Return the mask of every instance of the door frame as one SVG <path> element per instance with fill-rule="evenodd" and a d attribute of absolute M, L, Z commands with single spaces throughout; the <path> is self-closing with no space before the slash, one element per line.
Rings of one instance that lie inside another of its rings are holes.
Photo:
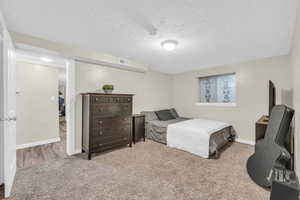
<path fill-rule="evenodd" d="M 53 53 L 48 53 L 32 50 L 34 51 L 25 50 L 17 48 L 17 62 L 20 61 L 47 66 L 65 67 L 66 71 L 66 102 L 65 100 L 66 106 L 66 124 L 67 128 L 66 139 L 66 152 L 69 156 L 81 153 L 76 150 L 75 121 L 75 108 L 76 104 L 75 71 L 75 61 L 71 59 L 60 56 L 58 56 Z M 42 56 L 43 57 L 51 58 L 55 62 L 48 62 L 41 60 Z"/>
<path fill-rule="evenodd" d="M 3 184 L 4 184 L 4 98 L 1 97 L 0 102 L 0 185 Z M 3 83 L 3 78 L 2 73 L 4 73 L 3 70 L 1 63 L 0 65 L 0 83 Z M 3 30 L 3 28 L 1 22 L 0 23 L 0 32 L 4 31 Z M 1 86 L 0 90 L 0 94 L 5 94 Z M 0 46 L 0 54 L 4 55 L 3 54 L 2 49 L 2 46 Z M 0 40 L 2 43 L 3 39 L 1 33 L 0 36 Z M 2 59 L 2 56 L 1 57 Z"/>
<path fill-rule="evenodd" d="M 14 90 L 15 84 L 10 85 L 11 81 L 15 82 L 14 81 L 11 76 L 11 73 L 15 74 L 16 57 L 15 48 L 2 16 L 0 12 L 0 25 L 1 37 L 0 39 L 2 44 L 0 53 L 2 54 L 0 64 L 1 69 L 0 78 L 1 83 L 0 92 L 1 99 L 0 102 L 0 140 L 1 157 L 0 170 L 0 184 L 4 184 L 5 197 L 9 197 L 14 182 L 16 171 L 16 143 L 15 139 L 16 135 L 16 116 L 15 97 L 15 92 Z M 10 96 L 13 94 L 14 96 Z"/>
<path fill-rule="evenodd" d="M 75 61 L 73 60 L 67 60 L 66 63 L 66 113 L 67 129 L 67 133 L 66 150 L 68 155 L 74 155 L 80 153 L 81 153 L 81 148 L 79 152 L 76 148 L 76 131 L 75 126 L 76 128 L 75 119 L 76 115 L 75 111 L 76 107 L 76 88 L 75 81 L 76 83 L 75 73 L 76 75 L 75 66 Z"/>

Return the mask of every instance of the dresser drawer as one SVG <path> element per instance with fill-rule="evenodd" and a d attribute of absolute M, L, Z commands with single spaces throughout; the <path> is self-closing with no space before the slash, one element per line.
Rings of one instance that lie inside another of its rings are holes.
<path fill-rule="evenodd" d="M 130 135 L 131 133 L 131 127 L 129 124 L 121 127 L 120 126 L 116 127 L 112 127 L 100 128 L 91 130 L 91 138 L 103 138 L 115 136 Z"/>
<path fill-rule="evenodd" d="M 93 118 L 98 117 L 110 117 L 117 116 L 122 114 L 121 111 L 121 107 L 117 104 L 104 103 L 102 104 L 92 104 L 91 107 L 91 115 Z"/>
<path fill-rule="evenodd" d="M 124 135 L 126 134 L 121 134 L 117 135 L 113 135 L 106 137 L 97 137 L 91 138 L 90 143 L 93 147 L 94 146 L 98 144 L 103 144 L 112 142 L 122 140 L 126 140 L 130 138 L 130 135 L 128 134 Z"/>
<path fill-rule="evenodd" d="M 108 118 L 97 118 L 91 119 L 91 129 L 107 129 L 107 128 L 111 129 L 121 127 L 128 125 L 131 125 L 131 121 L 132 117 L 127 115 L 127 116 L 116 117 Z"/>
<path fill-rule="evenodd" d="M 122 97 L 106 96 L 92 96 L 91 99 L 91 103 L 94 104 L 112 103 L 131 103 L 132 101 L 132 97 Z"/>
<path fill-rule="evenodd" d="M 132 105 L 128 103 L 121 103 L 115 104 L 111 103 L 108 103 L 104 104 L 95 104 L 91 105 L 91 111 L 92 117 L 109 117 L 125 115 L 131 115 L 132 113 Z"/>
<path fill-rule="evenodd" d="M 113 138 L 112 138 L 100 141 L 94 140 L 96 141 L 91 141 L 91 145 L 90 147 L 92 151 L 99 150 L 103 150 L 107 149 L 112 148 L 119 145 L 125 145 L 129 143 L 130 139 L 129 137 L 123 136 L 125 137 Z"/>
<path fill-rule="evenodd" d="M 118 106 L 122 107 L 120 108 L 122 113 L 125 115 L 132 115 L 132 104 L 130 103 L 123 103 Z"/>
<path fill-rule="evenodd" d="M 132 101 L 132 97 L 121 97 L 120 99 L 120 103 L 131 103 Z"/>

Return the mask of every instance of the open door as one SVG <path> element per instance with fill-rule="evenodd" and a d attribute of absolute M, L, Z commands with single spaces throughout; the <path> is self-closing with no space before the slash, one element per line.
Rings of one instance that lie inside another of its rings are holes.
<path fill-rule="evenodd" d="M 5 197 L 11 196 L 10 195 L 14 180 L 16 171 L 16 55 L 14 47 L 12 41 L 3 21 L 4 20 L 0 20 L 0 77 L 0 99 L 1 97 L 0 104 L 1 107 L 0 112 L 0 122 L 1 144 L 1 162 L 2 177 L 1 178 L 5 185 Z"/>

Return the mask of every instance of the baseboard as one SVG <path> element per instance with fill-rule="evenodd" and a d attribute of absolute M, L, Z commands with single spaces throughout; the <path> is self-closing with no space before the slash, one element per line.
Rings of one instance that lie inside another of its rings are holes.
<path fill-rule="evenodd" d="M 239 138 L 236 138 L 235 141 L 236 142 L 244 144 L 253 145 L 254 147 L 255 143 L 255 142 L 252 141 Z"/>
<path fill-rule="evenodd" d="M 78 149 L 74 151 L 73 155 L 79 154 L 82 153 L 82 149 Z"/>
<path fill-rule="evenodd" d="M 80 149 L 76 149 L 76 150 L 69 152 L 66 153 L 70 156 L 82 153 L 82 150 Z"/>
<path fill-rule="evenodd" d="M 60 141 L 60 137 L 58 137 L 56 138 L 50 139 L 36 142 L 30 143 L 19 145 L 16 146 L 16 149 L 22 149 L 26 148 L 31 147 L 42 145 L 53 143 L 58 142 Z"/>

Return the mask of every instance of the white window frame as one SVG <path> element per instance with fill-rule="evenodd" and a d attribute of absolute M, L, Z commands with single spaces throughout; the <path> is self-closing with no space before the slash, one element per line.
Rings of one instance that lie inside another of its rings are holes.
<path fill-rule="evenodd" d="M 223 73 L 210 75 L 197 77 L 197 102 L 194 104 L 197 106 L 203 106 L 220 107 L 237 107 L 237 84 L 236 77 L 237 73 L 235 72 L 230 72 L 226 73 Z M 235 102 L 223 103 L 225 102 L 200 102 L 200 79 L 203 78 L 218 76 L 229 75 L 231 74 L 235 75 L 235 93 L 236 95 Z"/>

